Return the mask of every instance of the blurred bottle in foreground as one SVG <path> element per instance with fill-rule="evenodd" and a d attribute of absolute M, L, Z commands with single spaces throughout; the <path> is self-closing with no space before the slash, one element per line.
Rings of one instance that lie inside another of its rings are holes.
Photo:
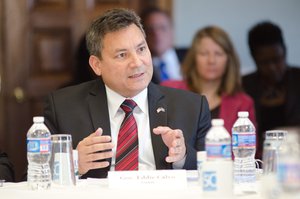
<path fill-rule="evenodd" d="M 33 124 L 30 128 L 27 134 L 27 148 L 28 170 L 28 175 L 27 179 L 29 187 L 33 190 L 46 189 L 50 188 L 51 184 L 51 173 L 49 165 L 51 154 L 51 135 L 49 130 L 44 123 L 44 117 L 33 117 Z"/>
<path fill-rule="evenodd" d="M 281 150 L 279 151 L 279 155 L 277 173 L 277 177 L 280 189 L 284 195 L 285 194 L 290 196 L 293 195 L 297 195 L 297 193 L 299 198 L 300 196 L 300 149 L 299 136 L 296 132 L 290 131 L 289 132 L 285 142 L 283 142 L 281 146 Z"/>
<path fill-rule="evenodd" d="M 202 188 L 204 195 L 210 196 L 225 197 L 232 197 L 233 193 L 233 166 L 231 154 L 231 138 L 228 132 L 224 127 L 224 119 L 213 119 L 211 128 L 208 132 L 206 136 L 205 143 L 205 147 L 207 154 L 207 161 L 203 161 L 202 176 Z"/>
<path fill-rule="evenodd" d="M 256 146 L 256 130 L 254 125 L 249 119 L 249 112 L 238 112 L 238 118 L 234 124 L 232 130 L 232 146 L 234 157 L 234 178 L 236 187 L 242 191 L 254 191 L 255 184 L 256 180 L 255 156 Z"/>

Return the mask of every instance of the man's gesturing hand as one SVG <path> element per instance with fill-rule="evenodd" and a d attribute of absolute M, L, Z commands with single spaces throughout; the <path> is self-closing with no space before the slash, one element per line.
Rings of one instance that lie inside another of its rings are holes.
<path fill-rule="evenodd" d="M 94 132 L 87 137 L 80 141 L 78 145 L 77 146 L 78 154 L 78 158 L 79 174 L 83 175 L 91 169 L 103 168 L 109 166 L 109 162 L 107 161 L 99 161 L 99 162 L 96 160 L 102 160 L 113 157 L 113 154 L 111 150 L 114 146 L 114 145 L 111 141 L 111 137 L 109 136 L 102 136 L 103 129 L 99 128 Z"/>
<path fill-rule="evenodd" d="M 157 135 L 161 135 L 163 140 L 163 141 L 169 149 L 168 156 L 166 157 L 166 161 L 170 163 L 176 162 L 182 160 L 185 156 L 186 152 L 186 148 L 183 134 L 181 130 L 180 129 L 176 129 L 174 130 L 168 127 L 164 126 L 160 126 L 153 129 L 153 133 Z"/>

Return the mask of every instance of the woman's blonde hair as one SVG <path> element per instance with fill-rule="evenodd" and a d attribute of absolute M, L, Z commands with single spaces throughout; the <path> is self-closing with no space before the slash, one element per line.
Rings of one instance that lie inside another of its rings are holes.
<path fill-rule="evenodd" d="M 233 45 L 228 35 L 225 31 L 220 28 L 216 26 L 208 26 L 199 30 L 193 38 L 192 45 L 188 51 L 186 56 L 183 62 L 183 75 L 185 79 L 190 90 L 198 93 L 202 93 L 202 87 L 199 78 L 200 78 L 197 72 L 196 61 L 196 49 L 201 39 L 206 38 L 211 38 L 215 42 L 223 49 L 227 56 L 227 62 L 226 67 L 218 93 L 220 95 L 224 94 L 229 95 L 233 95 L 238 92 L 242 90 L 241 82 L 240 69 L 240 65 L 239 60 Z"/>

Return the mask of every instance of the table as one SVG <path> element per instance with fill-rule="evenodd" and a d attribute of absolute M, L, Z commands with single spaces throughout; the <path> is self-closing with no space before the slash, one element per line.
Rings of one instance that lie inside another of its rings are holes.
<path fill-rule="evenodd" d="M 184 188 L 180 189 L 164 189 L 164 187 L 157 189 L 151 189 L 145 188 L 137 190 L 133 188 L 129 190 L 119 189 L 113 189 L 109 188 L 108 183 L 108 179 L 91 179 L 81 180 L 77 181 L 76 186 L 70 187 L 63 187 L 58 185 L 52 184 L 51 189 L 47 190 L 41 190 L 35 191 L 29 190 L 27 186 L 27 182 L 13 183 L 4 183 L 3 187 L 0 187 L 0 199 L 42 199 L 53 199 L 68 198 L 77 199 L 96 198 L 107 199 L 105 198 L 114 199 L 171 199 L 193 199 L 208 198 L 203 196 L 199 182 L 195 178 L 191 178 L 189 173 L 187 183 L 188 181 L 188 186 Z M 240 199 L 261 199 L 259 191 L 246 194 L 236 192 L 233 198 Z M 192 171 L 193 173 L 197 173 L 197 171 Z"/>
<path fill-rule="evenodd" d="M 134 198 L 141 199 L 141 198 L 146 199 L 183 199 L 185 198 L 190 199 L 203 198 L 200 186 L 189 184 L 188 187 L 180 190 L 173 190 L 169 189 L 165 190 L 159 189 L 126 190 L 120 189 L 112 189 L 108 188 L 108 184 L 106 179 L 101 179 L 97 180 L 80 180 L 75 187 L 60 187 L 56 185 L 52 185 L 51 189 L 43 191 L 32 191 L 27 188 L 27 182 L 15 183 L 5 183 L 3 187 L 0 187 L 0 199 L 42 199 L 51 199 L 70 198 L 74 199 L 97 198 L 106 199 L 104 198 L 117 199 L 130 199 Z M 234 196 L 233 198 L 244 199 L 258 199 L 263 198 L 257 193 L 250 194 L 240 194 Z"/>
<path fill-rule="evenodd" d="M 53 184 L 49 190 L 43 190 L 33 191 L 28 189 L 27 182 L 11 183 L 4 183 L 2 188 L 0 186 L 0 199 L 42 199 L 81 199 L 94 198 L 107 199 L 105 198 L 114 199 L 180 199 L 199 199 L 203 198 L 207 199 L 210 197 L 203 195 L 200 185 L 197 179 L 198 175 L 197 171 L 187 171 L 187 187 L 176 189 L 168 187 L 152 188 L 147 187 L 138 189 L 133 187 L 129 191 L 121 188 L 109 188 L 108 179 L 94 179 L 78 180 L 76 186 L 65 187 Z M 233 197 L 227 199 L 259 199 L 268 198 L 261 195 L 263 195 L 261 187 L 268 188 L 274 187 L 274 180 L 260 177 L 258 175 L 258 180 L 253 188 L 253 192 L 247 193 L 243 193 L 235 188 Z M 300 189 L 297 193 L 293 193 L 293 195 L 287 195 L 286 193 L 282 193 L 278 199 L 283 199 L 287 198 L 292 199 L 300 199 Z M 221 199 L 226 198 L 222 196 Z"/>

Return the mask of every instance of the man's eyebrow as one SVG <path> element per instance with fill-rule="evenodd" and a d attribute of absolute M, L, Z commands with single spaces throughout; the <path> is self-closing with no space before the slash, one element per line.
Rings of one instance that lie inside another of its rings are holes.
<path fill-rule="evenodd" d="M 145 40 L 141 42 L 136 46 L 139 47 L 140 47 L 146 44 L 146 41 Z"/>
<path fill-rule="evenodd" d="M 124 52 L 128 50 L 125 48 L 117 48 L 113 51 L 117 53 L 118 52 Z M 145 45 L 146 43 L 145 39 L 144 41 L 140 42 L 137 46 L 137 48 L 138 48 Z"/>
<path fill-rule="evenodd" d="M 124 52 L 128 49 L 122 48 L 118 48 L 114 50 L 115 53 L 120 52 Z"/>

